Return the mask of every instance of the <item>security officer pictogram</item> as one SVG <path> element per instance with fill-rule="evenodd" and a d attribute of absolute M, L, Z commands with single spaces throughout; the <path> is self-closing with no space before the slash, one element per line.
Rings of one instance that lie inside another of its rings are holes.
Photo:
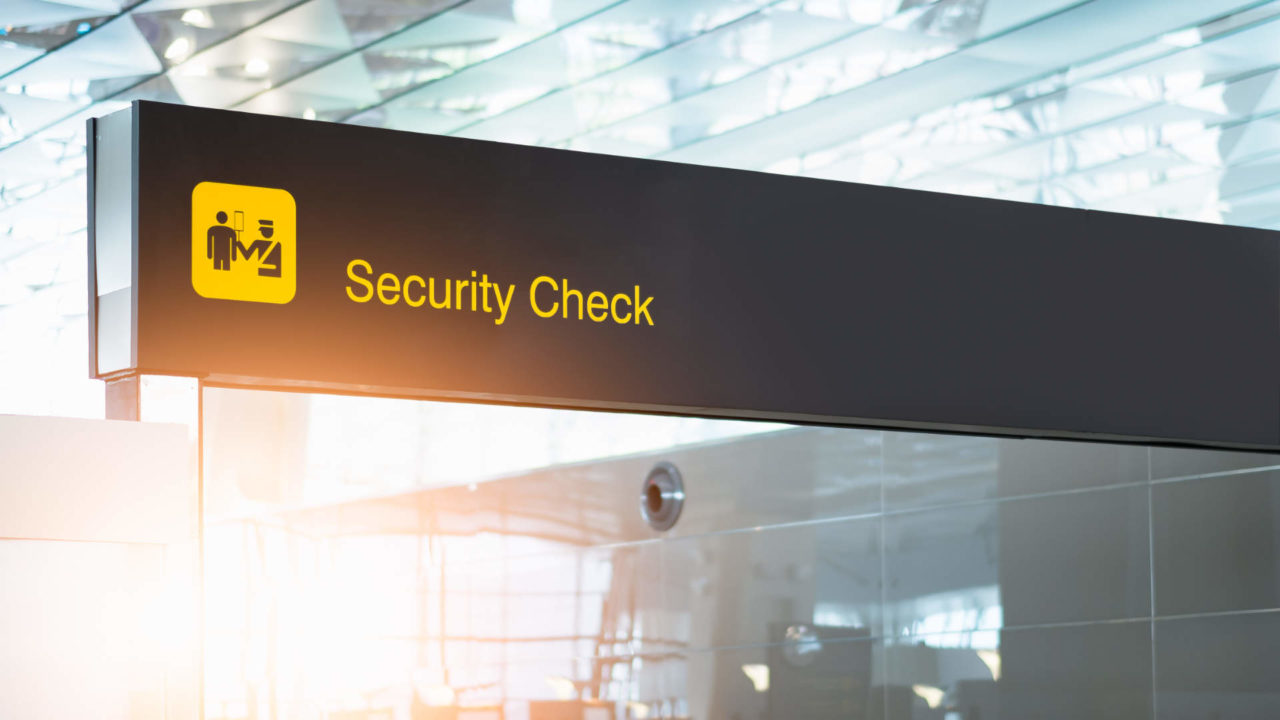
<path fill-rule="evenodd" d="M 199 295 L 208 298 L 284 304 L 290 301 L 296 292 L 296 259 L 297 255 L 296 204 L 291 194 L 281 189 L 202 181 L 192 192 L 192 286 Z"/>

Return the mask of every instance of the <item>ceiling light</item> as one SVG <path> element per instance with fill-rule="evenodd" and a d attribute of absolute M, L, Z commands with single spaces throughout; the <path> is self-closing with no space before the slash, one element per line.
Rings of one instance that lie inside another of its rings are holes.
<path fill-rule="evenodd" d="M 1193 47 L 1202 43 L 1202 36 L 1197 28 L 1192 28 L 1187 30 L 1172 32 L 1164 35 L 1159 38 L 1160 42 L 1178 47 L 1186 48 Z"/>
<path fill-rule="evenodd" d="M 429 706 L 437 707 L 452 706 L 456 701 L 456 695 L 452 688 L 446 685 L 433 685 L 427 687 L 418 689 L 419 694 L 423 702 Z"/>
<path fill-rule="evenodd" d="M 252 58 L 244 66 L 244 70 L 245 74 L 251 77 L 262 77 L 266 75 L 270 68 L 269 62 L 261 58 Z"/>
<path fill-rule="evenodd" d="M 740 666 L 743 672 L 753 684 L 755 690 L 762 693 L 769 691 L 770 681 L 770 670 L 768 665 L 762 664 L 747 664 Z"/>
<path fill-rule="evenodd" d="M 164 53 L 164 57 L 169 60 L 180 61 L 190 55 L 191 43 L 189 39 L 185 37 L 178 37 L 167 47 Z"/>
<path fill-rule="evenodd" d="M 1001 675 L 1001 657 L 998 651 L 994 650 L 978 650 L 977 654 L 979 658 L 988 668 L 991 673 L 992 679 L 998 681 Z"/>
<path fill-rule="evenodd" d="M 181 21 L 185 24 L 196 27 L 205 28 L 212 27 L 212 22 L 207 12 L 201 9 L 189 9 L 181 17 Z"/>
<path fill-rule="evenodd" d="M 911 686 L 914 694 L 924 700 L 930 709 L 936 709 L 942 702 L 945 696 L 945 691 L 940 688 L 928 685 L 919 684 Z"/>
<path fill-rule="evenodd" d="M 565 701 L 572 700 L 576 693 L 576 685 L 573 680 L 562 676 L 547 676 L 545 680 L 552 690 L 558 700 Z"/>

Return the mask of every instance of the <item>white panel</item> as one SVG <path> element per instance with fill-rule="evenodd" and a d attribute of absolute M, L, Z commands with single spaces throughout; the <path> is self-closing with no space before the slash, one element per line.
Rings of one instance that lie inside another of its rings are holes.
<path fill-rule="evenodd" d="M 57 720 L 75 718 L 98 720 L 195 720 L 198 672 L 196 555 L 193 543 L 187 546 L 0 540 L 0 673 L 0 718 L 7 720 Z"/>
<path fill-rule="evenodd" d="M 0 538 L 12 538 L 144 543 L 173 543 L 196 537 L 197 489 L 191 443 L 184 425 L 0 415 Z"/>

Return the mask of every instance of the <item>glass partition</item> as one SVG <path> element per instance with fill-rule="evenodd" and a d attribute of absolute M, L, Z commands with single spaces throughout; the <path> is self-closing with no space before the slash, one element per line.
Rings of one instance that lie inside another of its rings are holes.
<path fill-rule="evenodd" d="M 1241 718 L 1272 718 L 1280 698 L 1266 670 L 1280 666 L 1271 641 L 1280 636 L 1280 457 L 1258 454 L 819 427 L 207 388 L 204 393 L 205 458 L 206 718 L 243 718 L 615 718 L 833 718 L 969 720 L 975 718 L 1138 718 L 1184 706 Z M 658 463 L 671 463 L 684 481 L 684 506 L 670 531 L 654 531 L 641 515 L 642 483 Z"/>

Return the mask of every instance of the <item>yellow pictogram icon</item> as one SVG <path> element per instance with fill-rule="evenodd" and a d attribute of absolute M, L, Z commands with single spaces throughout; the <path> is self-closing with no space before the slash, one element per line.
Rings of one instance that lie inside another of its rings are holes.
<path fill-rule="evenodd" d="M 292 300 L 296 291 L 296 204 L 291 194 L 280 189 L 202 181 L 192 192 L 192 249 L 191 274 L 193 287 L 200 296 L 210 298 L 284 304 Z"/>

